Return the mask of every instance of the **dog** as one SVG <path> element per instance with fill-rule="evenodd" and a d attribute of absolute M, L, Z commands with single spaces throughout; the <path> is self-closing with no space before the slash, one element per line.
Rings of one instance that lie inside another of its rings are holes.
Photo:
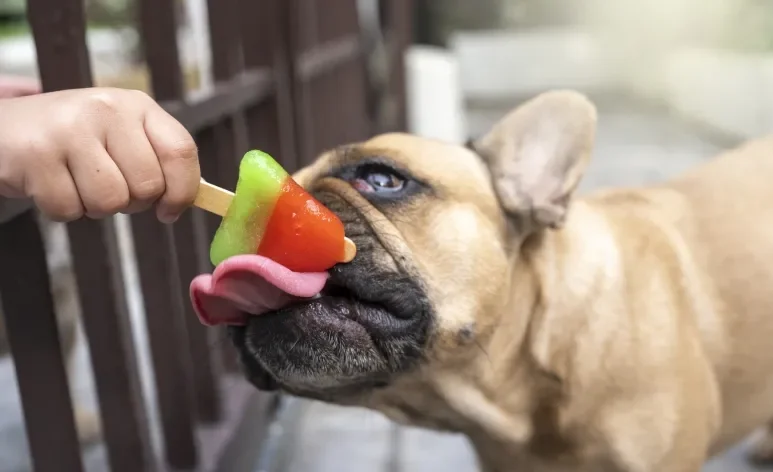
<path fill-rule="evenodd" d="M 278 390 L 306 398 L 373 409 L 400 423 L 465 434 L 475 449 L 483 472 L 544 471 L 698 472 L 706 460 L 768 423 L 753 455 L 757 461 L 773 461 L 773 222 L 766 216 L 773 194 L 773 137 L 750 142 L 670 181 L 650 187 L 602 190 L 583 197 L 572 198 L 592 155 L 597 119 L 595 106 L 581 93 L 560 90 L 543 93 L 508 113 L 489 133 L 464 147 L 404 134 L 389 134 L 329 151 L 293 177 L 340 218 L 359 251 L 353 262 L 334 266 L 319 297 L 297 301 L 228 329 L 247 379 L 260 390 Z"/>
<path fill-rule="evenodd" d="M 62 352 L 71 386 L 74 378 L 75 361 L 74 354 L 80 337 L 78 328 L 81 312 L 74 271 L 67 246 L 67 238 L 64 225 L 51 222 L 40 215 L 38 220 L 45 246 L 50 277 L 52 300 L 53 298 Z M 73 408 L 79 440 L 82 446 L 89 446 L 98 442 L 102 436 L 101 422 L 98 413 L 89 406 L 82 404 L 75 398 Z M 0 357 L 11 355 L 4 320 L 2 305 L 0 302 Z"/>

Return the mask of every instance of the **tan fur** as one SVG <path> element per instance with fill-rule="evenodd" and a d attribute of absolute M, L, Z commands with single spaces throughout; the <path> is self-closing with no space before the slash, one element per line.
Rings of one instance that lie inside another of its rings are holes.
<path fill-rule="evenodd" d="M 382 135 L 357 145 L 362 153 L 388 156 L 434 187 L 435 195 L 419 197 L 387 218 L 363 201 L 350 187 L 321 177 L 342 154 L 331 152 L 295 176 L 305 187 L 329 187 L 364 208 L 363 213 L 396 262 L 413 265 L 424 280 L 438 317 L 426 363 L 388 387 L 372 391 L 359 402 L 398 421 L 432 428 L 465 432 L 476 448 L 483 471 L 581 471 L 698 472 L 706 459 L 773 419 L 773 222 L 768 216 L 773 194 L 773 138 L 759 140 L 732 151 L 671 182 L 648 188 L 609 190 L 569 202 L 590 155 L 595 131 L 595 109 L 586 99 L 572 92 L 552 92 L 535 98 L 512 113 L 475 145 L 479 155 L 463 148 L 403 134 Z M 769 430 L 756 451 L 758 460 L 773 460 L 773 439 Z"/>

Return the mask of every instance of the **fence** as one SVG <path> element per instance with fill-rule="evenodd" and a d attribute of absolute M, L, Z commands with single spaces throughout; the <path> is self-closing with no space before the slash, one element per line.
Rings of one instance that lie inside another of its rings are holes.
<path fill-rule="evenodd" d="M 377 124 L 367 101 L 368 80 L 355 0 L 207 0 L 215 88 L 194 100 L 186 100 L 175 26 L 175 0 L 140 0 L 138 21 L 153 94 L 197 139 L 204 179 L 229 188 L 236 182 L 238 158 L 251 147 L 274 154 L 289 171 L 309 162 L 319 151 L 343 142 L 361 139 L 380 129 L 401 129 L 405 124 L 402 54 L 409 40 L 411 2 L 407 0 L 381 0 L 391 70 L 385 94 L 398 104 L 394 122 Z M 214 332 L 199 325 L 187 300 L 187 282 L 200 272 L 210 270 L 206 248 L 218 221 L 191 209 L 172 228 L 158 223 L 150 213 L 130 216 L 155 380 L 155 400 L 160 414 L 163 457 L 155 457 L 139 381 L 136 354 L 130 334 L 115 228 L 111 221 L 80 220 L 67 225 L 84 329 L 89 347 L 109 465 L 112 472 L 152 470 L 235 470 L 241 456 L 252 454 L 271 419 L 277 397 L 257 392 L 243 382 L 224 390 L 221 383 L 232 374 L 232 353 L 211 348 Z M 15 365 L 34 470 L 38 472 L 83 470 L 40 230 L 30 211 L 0 227 L 0 285 L 8 339 Z M 83 0 L 28 0 L 28 15 L 36 45 L 41 79 L 46 92 L 93 85 L 86 42 Z"/>

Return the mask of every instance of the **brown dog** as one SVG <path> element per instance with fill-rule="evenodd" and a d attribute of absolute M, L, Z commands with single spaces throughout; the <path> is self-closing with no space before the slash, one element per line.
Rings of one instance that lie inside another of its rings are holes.
<path fill-rule="evenodd" d="M 773 193 L 773 138 L 751 143 L 667 184 L 648 188 L 605 191 L 582 199 L 570 200 L 590 159 L 596 124 L 595 108 L 584 97 L 572 92 L 550 92 L 516 109 L 469 149 L 401 134 L 389 134 L 329 152 L 295 178 L 340 216 L 360 252 L 352 263 L 335 266 L 321 297 L 250 319 L 246 327 L 230 328 L 250 380 L 260 389 L 275 389 L 336 403 L 371 407 L 400 422 L 467 434 L 485 471 L 580 471 L 697 472 L 708 457 L 736 442 L 773 417 L 773 222 L 766 217 Z M 757 459 L 773 459 L 773 439 L 768 434 L 758 446 Z"/>

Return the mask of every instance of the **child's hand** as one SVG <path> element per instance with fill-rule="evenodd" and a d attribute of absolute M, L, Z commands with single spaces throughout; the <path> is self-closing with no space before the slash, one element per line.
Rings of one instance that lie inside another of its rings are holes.
<path fill-rule="evenodd" d="M 71 221 L 85 215 L 92 218 L 100 218 L 120 212 L 129 213 L 144 210 L 157 203 L 157 215 L 163 222 L 173 222 L 194 200 L 199 186 L 200 172 L 195 142 L 185 128 L 146 94 L 136 91 L 102 88 L 94 88 L 57 92 L 27 97 L 0 100 L 0 194 L 9 197 L 31 197 L 39 209 L 50 218 L 59 221 Z"/>
<path fill-rule="evenodd" d="M 4 75 L 0 75 L 0 99 L 8 98 L 12 98 L 31 95 L 35 95 L 40 93 L 40 86 L 38 81 L 32 78 Z"/>

